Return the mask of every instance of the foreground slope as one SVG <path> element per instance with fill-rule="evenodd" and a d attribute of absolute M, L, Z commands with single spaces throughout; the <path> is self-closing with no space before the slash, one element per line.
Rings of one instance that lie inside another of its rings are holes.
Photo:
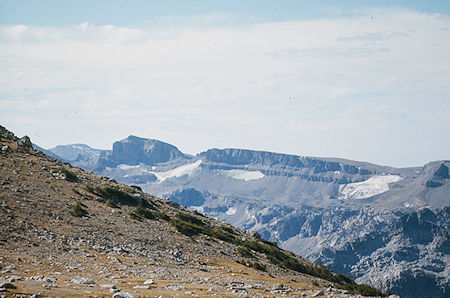
<path fill-rule="evenodd" d="M 150 164 L 144 156 L 152 153 L 145 144 L 154 144 L 163 142 L 130 136 L 113 144 L 113 151 L 105 150 L 96 155 L 83 154 L 70 163 L 125 183 L 137 184 L 146 192 L 171 199 L 182 205 L 249 231 L 257 231 L 265 239 L 276 242 L 282 247 L 314 261 L 323 263 L 336 271 L 351 275 L 359 281 L 385 289 L 390 289 L 406 297 L 445 297 L 449 291 L 450 245 L 448 207 L 450 203 L 450 161 L 439 161 L 431 162 L 423 167 L 409 168 L 396 168 L 355 161 L 332 158 L 320 158 L 238 149 L 211 149 L 193 156 L 183 155 L 173 145 L 165 155 L 171 158 L 153 158 Z M 127 160 L 118 158 L 125 149 L 129 154 Z M 427 234 L 426 241 L 416 235 Z"/>
<path fill-rule="evenodd" d="M 352 280 L 278 248 L 272 243 L 212 219 L 204 217 L 174 203 L 145 194 L 137 187 L 130 187 L 106 178 L 95 175 L 48 157 L 32 148 L 29 138 L 18 139 L 4 128 L 0 126 L 0 185 L 0 247 L 1 265 L 0 288 L 9 296 L 38 294 L 56 296 L 102 296 L 121 291 L 140 296 L 155 295 L 199 295 L 203 296 L 218 295 L 222 296 L 249 295 L 317 295 L 348 296 L 347 291 L 340 288 L 367 294 L 380 293 L 366 286 L 357 285 Z"/>

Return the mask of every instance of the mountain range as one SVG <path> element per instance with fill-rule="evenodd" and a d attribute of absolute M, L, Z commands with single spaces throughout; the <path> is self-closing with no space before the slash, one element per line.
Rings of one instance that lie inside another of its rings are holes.
<path fill-rule="evenodd" d="M 146 194 L 139 187 L 126 185 L 70 165 L 32 148 L 31 140 L 26 136 L 20 139 L 0 125 L 0 297 L 113 297 L 117 298 L 148 297 L 205 297 L 209 296 L 236 297 L 290 296 L 335 297 L 388 296 L 375 288 L 357 283 L 348 276 L 337 274 L 322 265 L 317 265 L 292 253 L 279 248 L 277 244 L 263 239 L 255 232 L 250 233 L 190 210 L 172 201 Z M 76 145 L 71 149 L 94 152 L 84 146 Z M 163 151 L 160 158 L 167 158 Z"/>
<path fill-rule="evenodd" d="M 433 161 L 421 167 L 397 168 L 356 161 L 333 158 L 321 158 L 239 149 L 210 149 L 194 156 L 185 154 L 172 145 L 156 140 L 130 136 L 114 143 L 111 151 L 94 149 L 82 144 L 59 146 L 47 150 L 52 154 L 71 164 L 126 184 L 138 186 L 148 193 L 168 199 L 201 213 L 250 231 L 257 231 L 264 239 L 275 242 L 283 248 L 355 278 L 359 282 L 366 283 L 385 290 L 389 289 L 403 297 L 448 297 L 450 293 L 450 161 Z"/>

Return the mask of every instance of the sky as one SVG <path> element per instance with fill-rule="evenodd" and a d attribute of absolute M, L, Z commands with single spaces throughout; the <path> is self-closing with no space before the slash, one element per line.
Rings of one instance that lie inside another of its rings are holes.
<path fill-rule="evenodd" d="M 338 157 L 400 167 L 419 166 L 433 160 L 450 159 L 450 1 L 213 1 L 114 1 L 0 0 L 0 124 L 19 136 L 28 135 L 36 145 L 47 148 L 63 144 L 83 143 L 95 148 L 111 149 L 113 142 L 131 135 L 157 139 L 173 144 L 186 153 L 195 154 L 210 148 L 242 148 L 320 157 Z"/>

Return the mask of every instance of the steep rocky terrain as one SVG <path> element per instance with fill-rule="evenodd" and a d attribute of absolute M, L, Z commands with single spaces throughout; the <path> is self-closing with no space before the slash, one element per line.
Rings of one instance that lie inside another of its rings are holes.
<path fill-rule="evenodd" d="M 256 233 L 250 234 L 191 211 L 175 203 L 143 193 L 139 187 L 120 184 L 108 178 L 89 173 L 47 156 L 33 148 L 28 137 L 19 139 L 0 125 L 0 204 L 0 295 L 9 297 L 44 296 L 103 296 L 114 295 L 118 297 L 145 296 L 282 296 L 286 295 L 348 297 L 349 291 L 370 294 L 380 293 L 368 286 L 358 285 L 346 276 L 334 274 L 329 270 L 280 249 L 273 243 L 263 240 Z M 164 160 L 168 155 L 160 154 Z M 178 157 L 175 153 L 168 158 Z"/>
<path fill-rule="evenodd" d="M 321 262 L 335 270 L 349 275 L 361 282 L 368 283 L 385 290 L 390 289 L 406 297 L 445 297 L 450 291 L 448 273 L 450 266 L 448 225 L 449 226 L 448 208 L 450 201 L 449 161 L 434 161 L 421 168 L 396 168 L 355 161 L 330 158 L 318 158 L 239 149 L 211 149 L 193 156 L 184 155 L 175 147 L 171 147 L 165 158 L 154 158 L 150 163 L 143 157 L 148 151 L 146 144 L 158 144 L 163 142 L 130 136 L 126 139 L 114 143 L 112 151 L 106 149 L 97 155 L 83 154 L 71 163 L 124 183 L 138 185 L 146 192 L 170 199 L 191 209 L 249 231 L 256 231 L 265 239 L 276 242 L 282 247 L 317 262 Z M 118 161 L 118 148 L 127 154 L 127 160 Z M 425 242 L 411 235 L 428 235 Z M 414 218 L 418 219 L 416 224 L 412 224 Z"/>

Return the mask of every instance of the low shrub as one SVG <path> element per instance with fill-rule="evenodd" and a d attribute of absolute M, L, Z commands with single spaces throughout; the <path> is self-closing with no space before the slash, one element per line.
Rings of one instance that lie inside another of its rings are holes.
<path fill-rule="evenodd" d="M 258 270 L 262 271 L 266 271 L 266 266 L 263 264 L 256 262 L 255 263 L 251 263 L 250 266 L 250 267 L 255 269 Z"/>
<path fill-rule="evenodd" d="M 206 224 L 200 219 L 188 213 L 180 212 L 175 216 L 178 218 L 178 219 L 184 222 L 185 222 L 200 226 L 205 226 Z"/>
<path fill-rule="evenodd" d="M 106 202 L 106 204 L 108 207 L 115 208 L 121 208 L 116 204 L 110 199 L 109 198 Z"/>
<path fill-rule="evenodd" d="M 237 251 L 242 257 L 253 258 L 254 258 L 254 256 L 250 249 L 249 249 L 245 247 L 238 247 Z"/>
<path fill-rule="evenodd" d="M 173 226 L 177 229 L 177 231 L 189 237 L 201 234 L 205 234 L 203 229 L 201 226 L 175 218 L 171 222 Z"/>
<path fill-rule="evenodd" d="M 148 219 L 155 219 L 156 217 L 153 212 L 141 206 L 139 206 L 133 211 L 129 213 L 130 217 L 137 220 L 141 220 L 145 218 Z"/>
<path fill-rule="evenodd" d="M 163 220 L 169 221 L 170 219 L 170 217 L 166 214 L 162 212 L 158 211 L 154 211 L 153 214 L 155 217 Z"/>
<path fill-rule="evenodd" d="M 237 244 L 239 242 L 237 238 L 235 236 L 224 229 L 222 228 L 218 228 L 220 229 L 212 230 L 214 229 L 208 230 L 208 235 L 226 242 L 233 243 Z"/>
<path fill-rule="evenodd" d="M 61 173 L 65 175 L 65 180 L 69 181 L 70 182 L 78 182 L 79 180 L 75 173 L 73 173 L 73 172 L 63 168 L 61 171 Z"/>
<path fill-rule="evenodd" d="M 125 205 L 130 205 L 135 206 L 141 204 L 142 202 L 141 200 L 133 196 L 129 193 L 125 191 L 111 187 L 108 186 L 104 187 L 97 187 L 87 186 L 86 189 L 90 192 L 101 197 L 106 200 L 110 200 L 115 203 L 119 203 Z"/>
<path fill-rule="evenodd" d="M 77 202 L 75 206 L 74 206 L 72 210 L 70 210 L 70 214 L 76 217 L 82 217 L 87 215 L 89 213 L 82 207 L 87 207 L 80 202 Z"/>

